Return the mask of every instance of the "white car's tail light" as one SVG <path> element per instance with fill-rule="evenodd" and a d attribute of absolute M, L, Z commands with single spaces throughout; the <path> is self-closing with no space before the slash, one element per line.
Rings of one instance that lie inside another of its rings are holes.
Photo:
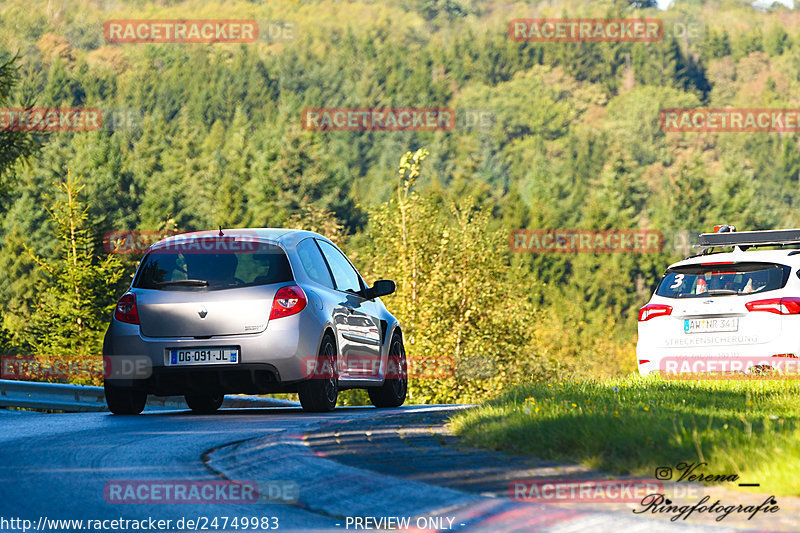
<path fill-rule="evenodd" d="M 762 311 L 782 315 L 789 315 L 800 314 L 800 298 L 796 297 L 785 297 L 781 298 L 775 298 L 752 301 L 744 304 L 748 311 L 753 312 Z"/>
<path fill-rule="evenodd" d="M 647 304 L 639 310 L 638 318 L 639 322 L 646 321 L 659 316 L 667 316 L 671 315 L 672 307 L 664 304 Z"/>
<path fill-rule="evenodd" d="M 270 315 L 270 320 L 293 315 L 298 313 L 306 307 L 307 303 L 307 298 L 303 290 L 298 285 L 288 285 L 280 288 L 275 295 L 272 308 Z"/>
<path fill-rule="evenodd" d="M 136 296 L 132 293 L 126 293 L 119 300 L 115 309 L 114 316 L 117 321 L 133 324 L 139 324 L 139 320 L 138 311 L 136 303 Z"/>

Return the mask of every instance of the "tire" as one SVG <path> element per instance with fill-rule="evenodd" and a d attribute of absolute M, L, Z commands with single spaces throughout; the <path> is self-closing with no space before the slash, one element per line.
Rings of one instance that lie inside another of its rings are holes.
<path fill-rule="evenodd" d="M 109 409 L 114 415 L 137 415 L 141 413 L 145 406 L 147 398 L 147 393 L 143 390 L 137 389 L 130 387 L 114 386 L 104 382 L 104 390 L 106 402 Z"/>
<path fill-rule="evenodd" d="M 225 396 L 221 393 L 200 393 L 194 392 L 185 394 L 185 399 L 187 404 L 191 410 L 197 413 L 208 414 L 217 411 L 221 406 Z"/>
<path fill-rule="evenodd" d="M 336 370 L 336 353 L 335 342 L 330 334 L 326 334 L 321 344 L 318 356 L 320 365 L 324 368 L 331 368 L 330 376 L 312 378 L 300 383 L 298 387 L 298 394 L 303 410 L 309 412 L 330 412 L 335 408 L 338 397 L 338 376 Z"/>
<path fill-rule="evenodd" d="M 387 372 L 388 377 L 384 380 L 384 384 L 379 387 L 367 388 L 371 402 L 375 407 L 382 408 L 400 407 L 404 402 L 406 398 L 408 387 L 407 367 L 405 353 L 401 335 L 396 331 L 392 337 L 389 349 L 389 368 Z"/>

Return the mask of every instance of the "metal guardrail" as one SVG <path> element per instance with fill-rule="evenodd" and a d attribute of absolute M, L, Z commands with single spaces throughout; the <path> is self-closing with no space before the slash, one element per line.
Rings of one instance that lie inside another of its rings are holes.
<path fill-rule="evenodd" d="M 69 412 L 99 412 L 108 410 L 105 401 L 103 387 L 66 384 L 35 382 L 11 380 L 0 380 L 0 407 L 14 407 L 53 410 Z M 222 408 L 230 408 L 297 407 L 299 402 L 254 396 L 230 395 L 225 397 Z M 184 410 L 189 408 L 182 396 L 157 397 L 150 395 L 145 410 Z"/>

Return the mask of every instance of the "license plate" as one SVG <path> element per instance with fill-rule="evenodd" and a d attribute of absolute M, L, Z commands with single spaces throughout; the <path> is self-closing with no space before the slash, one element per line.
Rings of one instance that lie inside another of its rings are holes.
<path fill-rule="evenodd" d="M 167 358 L 166 365 L 171 366 L 194 365 L 229 364 L 237 364 L 239 361 L 239 348 L 215 348 L 193 348 L 167 349 Z"/>
<path fill-rule="evenodd" d="M 696 319 L 686 319 L 684 322 L 684 329 L 685 333 L 689 334 L 711 332 L 733 332 L 738 331 L 738 318 L 732 317 L 724 318 Z"/>

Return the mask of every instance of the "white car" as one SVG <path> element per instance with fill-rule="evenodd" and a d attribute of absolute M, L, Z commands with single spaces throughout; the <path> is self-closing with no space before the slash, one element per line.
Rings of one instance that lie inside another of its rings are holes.
<path fill-rule="evenodd" d="M 704 252 L 673 264 L 669 267 L 648 304 L 639 310 L 637 356 L 639 372 L 645 375 L 655 371 L 680 373 L 685 372 L 745 371 L 768 364 L 777 368 L 776 362 L 797 361 L 800 351 L 800 249 L 775 248 L 800 244 L 800 229 L 788 230 L 736 232 L 732 226 L 722 226 L 717 233 L 700 234 L 698 247 Z M 711 253 L 716 248 L 733 249 L 722 253 Z M 757 250 L 768 245 L 770 250 Z"/>

